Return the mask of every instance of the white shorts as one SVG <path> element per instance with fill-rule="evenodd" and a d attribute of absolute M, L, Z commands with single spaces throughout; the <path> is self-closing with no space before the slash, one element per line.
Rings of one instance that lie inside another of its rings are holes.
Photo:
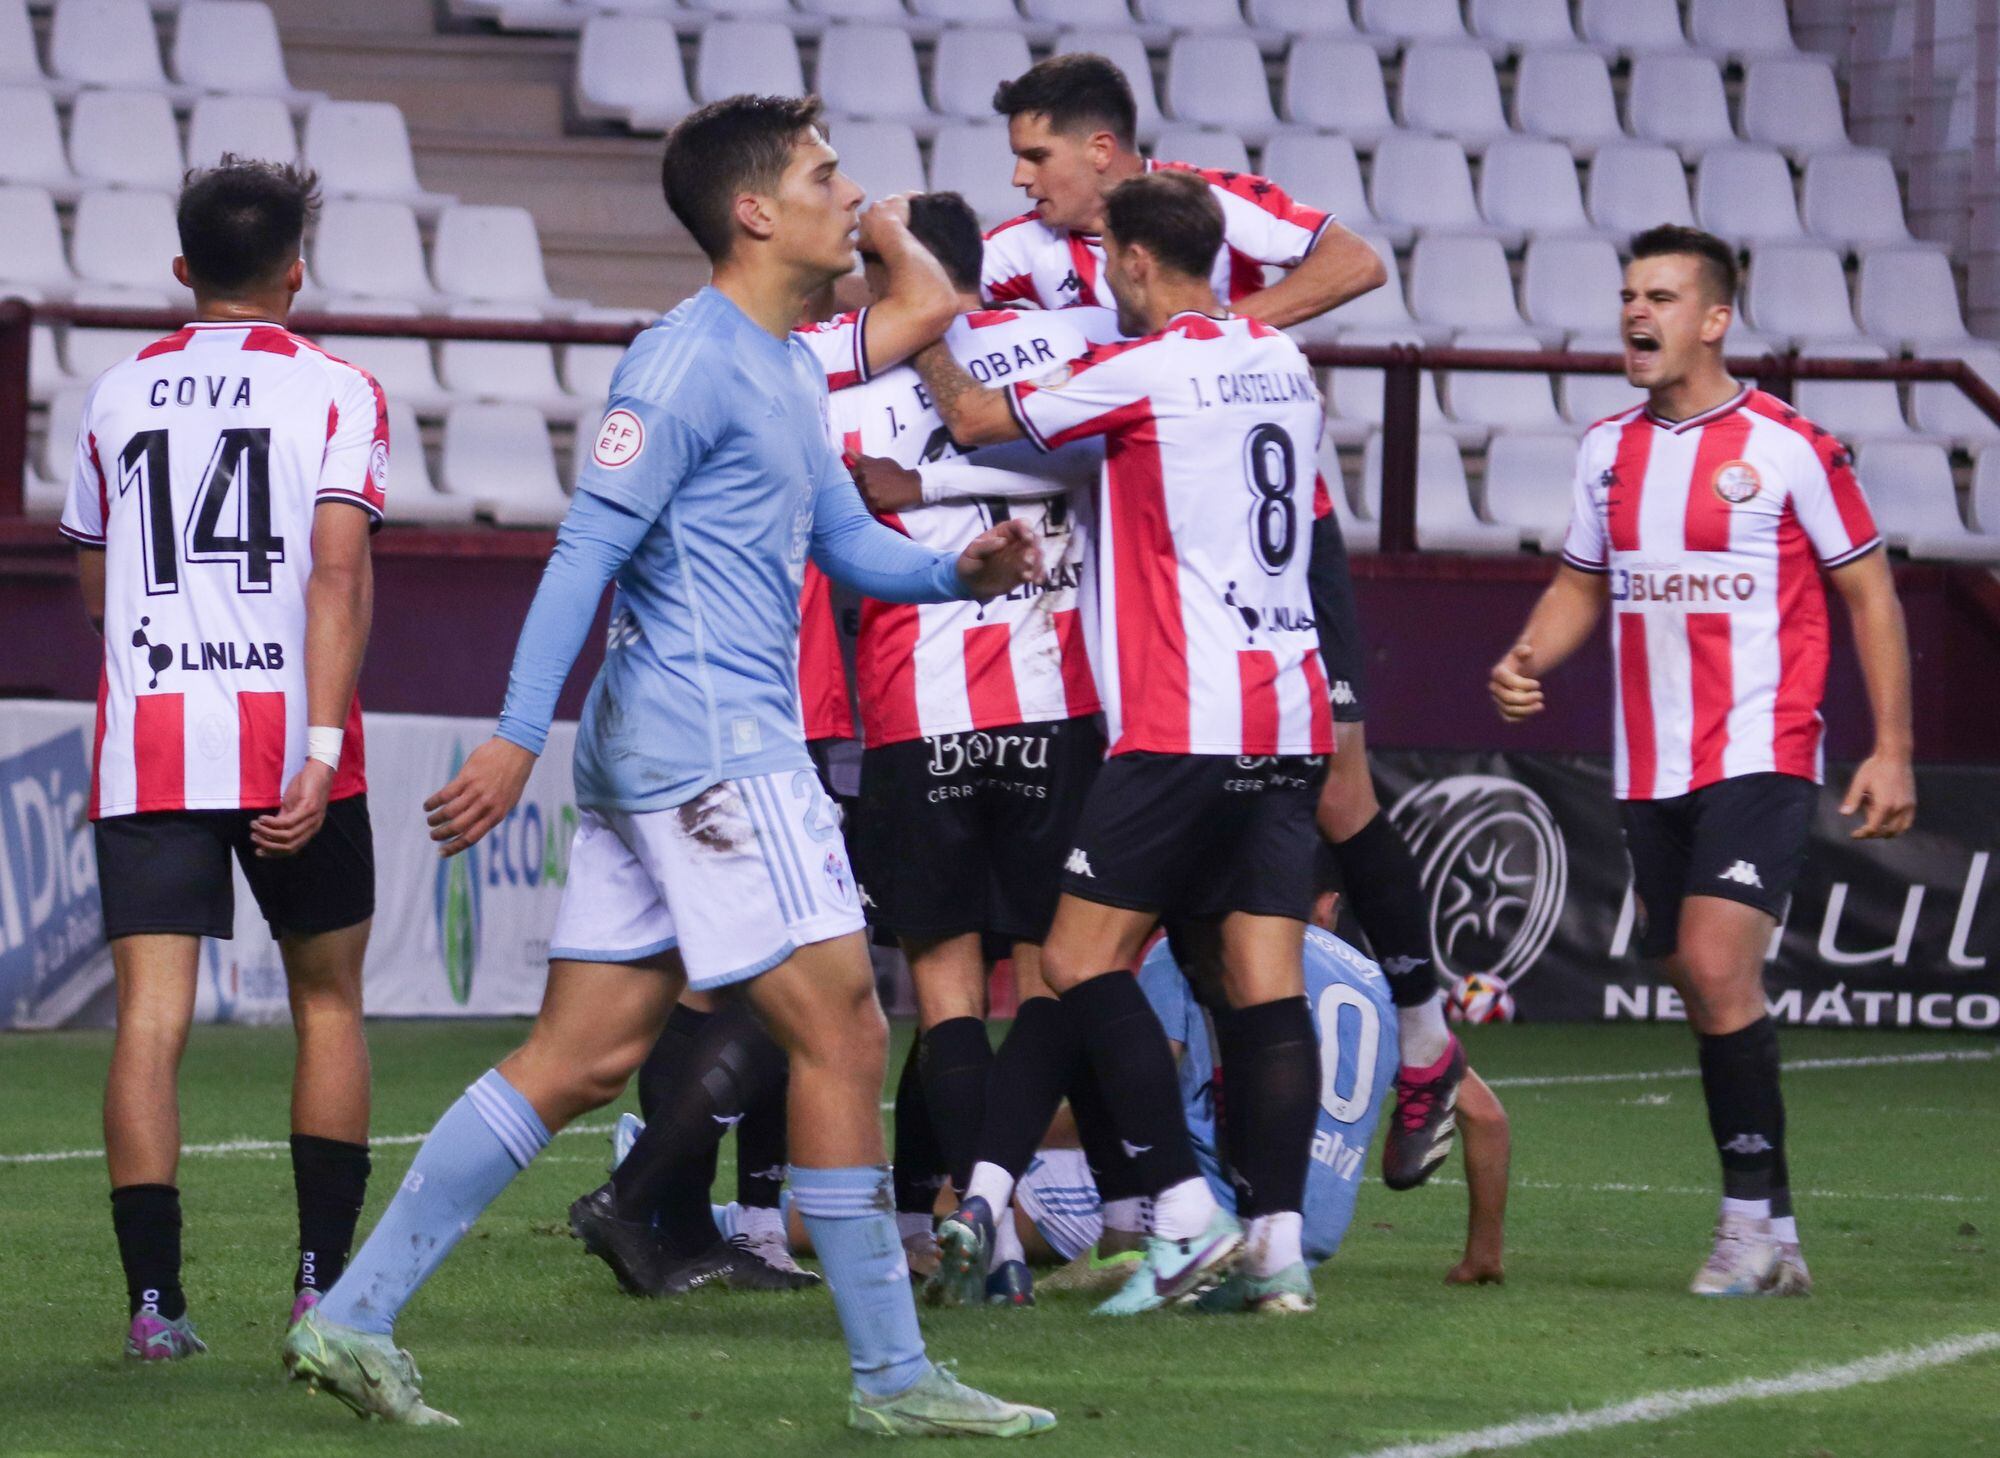
<path fill-rule="evenodd" d="M 720 782 L 684 805 L 663 811 L 632 812 L 580 809 L 565 888 L 551 940 L 550 958 L 627 963 L 679 947 L 690 987 L 705 991 L 752 978 L 784 961 L 799 947 L 860 930 L 865 923 L 835 808 L 810 768 Z"/>
<path fill-rule="evenodd" d="M 1079 1149 L 1047 1148 L 1041 1149 L 1017 1185 L 1013 1197 L 1021 1212 L 1028 1217 L 1051 1250 L 1065 1262 L 1090 1249 L 1100 1238 L 1103 1226 L 1100 1197 L 1084 1153 Z"/>

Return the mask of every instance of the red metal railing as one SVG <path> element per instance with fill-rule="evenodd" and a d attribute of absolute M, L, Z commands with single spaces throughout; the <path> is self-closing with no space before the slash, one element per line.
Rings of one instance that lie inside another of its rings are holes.
<path fill-rule="evenodd" d="M 1399 345 L 1312 346 L 1305 353 L 1316 366 L 1381 368 L 1384 389 L 1380 550 L 1386 553 L 1416 552 L 1416 505 L 1420 386 L 1423 371 L 1565 374 L 1623 374 L 1620 355 L 1456 349 Z M 0 521 L 23 514 L 21 483 L 27 456 L 28 368 L 31 326 L 38 323 L 173 331 L 186 321 L 172 311 L 25 303 L 13 298 L 0 300 Z M 298 313 L 288 326 L 308 336 L 337 335 L 560 344 L 625 344 L 640 331 L 638 324 L 590 324 L 560 321 L 507 321 Z M 1731 372 L 1786 400 L 1799 379 L 1950 383 L 2000 425 L 2000 394 L 1960 359 L 1872 360 L 1805 359 L 1789 354 L 1729 358 Z"/>

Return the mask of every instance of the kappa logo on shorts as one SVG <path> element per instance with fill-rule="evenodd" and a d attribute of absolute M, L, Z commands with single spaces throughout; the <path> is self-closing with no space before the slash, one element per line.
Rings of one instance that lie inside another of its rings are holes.
<path fill-rule="evenodd" d="M 1069 874 L 1095 879 L 1094 874 L 1085 852 L 1080 848 L 1074 848 L 1070 853 L 1065 863 L 1065 871 Z"/>
<path fill-rule="evenodd" d="M 1718 879 L 1726 880 L 1748 887 L 1763 889 L 1763 883 L 1755 865 L 1740 859 L 1718 874 Z"/>
<path fill-rule="evenodd" d="M 595 464 L 609 470 L 621 469 L 632 463 L 642 452 L 645 440 L 644 424 L 632 411 L 616 408 L 606 415 L 601 425 L 592 450 L 592 459 Z"/>
<path fill-rule="evenodd" d="M 1357 703 L 1357 697 L 1350 682 L 1345 679 L 1335 679 L 1330 690 L 1331 702 L 1344 707 L 1351 707 Z"/>

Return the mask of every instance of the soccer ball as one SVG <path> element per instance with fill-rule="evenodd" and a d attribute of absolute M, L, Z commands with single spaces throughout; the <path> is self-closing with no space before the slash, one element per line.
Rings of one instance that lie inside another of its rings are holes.
<path fill-rule="evenodd" d="M 1505 982 L 1488 974 L 1475 973 L 1459 978 L 1446 997 L 1446 1014 L 1451 1021 L 1477 1024 L 1514 1021 L 1516 1013 L 1514 1001 Z"/>

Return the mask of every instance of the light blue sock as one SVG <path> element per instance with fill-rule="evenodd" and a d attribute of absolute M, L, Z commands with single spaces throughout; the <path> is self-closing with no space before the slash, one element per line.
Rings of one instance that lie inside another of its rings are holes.
<path fill-rule="evenodd" d="M 893 1218 L 894 1201 L 888 1168 L 879 1166 L 820 1169 L 794 1167 L 789 1171 L 793 1205 L 801 1212 L 823 1266 L 847 1343 L 855 1386 L 871 1397 L 886 1397 L 905 1390 L 927 1374 L 931 1365 L 925 1355 L 903 1250 Z"/>
<path fill-rule="evenodd" d="M 494 1069 L 482 1076 L 446 1111 L 426 1139 L 392 1201 L 359 1252 L 318 1308 L 324 1320 L 378 1334 L 390 1334 L 399 1311 L 438 1267 L 477 1218 L 551 1138 L 531 1104 Z"/>

